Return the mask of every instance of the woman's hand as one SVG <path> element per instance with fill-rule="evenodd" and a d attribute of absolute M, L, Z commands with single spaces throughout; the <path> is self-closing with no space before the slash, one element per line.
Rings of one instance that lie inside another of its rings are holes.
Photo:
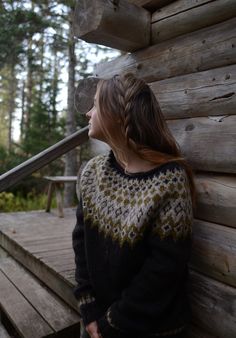
<path fill-rule="evenodd" d="M 92 322 L 86 326 L 86 330 L 89 334 L 91 338 L 102 338 L 101 334 L 100 334 L 98 329 L 97 322 L 95 321 L 93 322 Z"/>

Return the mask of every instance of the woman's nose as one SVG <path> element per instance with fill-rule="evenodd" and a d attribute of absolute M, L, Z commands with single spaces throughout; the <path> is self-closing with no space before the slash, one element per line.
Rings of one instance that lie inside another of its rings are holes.
<path fill-rule="evenodd" d="M 87 118 L 91 117 L 91 110 L 93 109 L 91 109 L 86 113 L 86 117 L 89 117 Z"/>

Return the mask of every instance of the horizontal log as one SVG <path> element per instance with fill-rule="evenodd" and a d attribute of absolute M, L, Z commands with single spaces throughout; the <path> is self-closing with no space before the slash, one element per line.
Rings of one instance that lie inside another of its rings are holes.
<path fill-rule="evenodd" d="M 236 327 L 236 308 L 235 304 L 236 296 L 236 289 L 199 274 L 195 272 L 191 272 L 191 285 L 190 296 L 192 307 L 193 319 L 197 326 L 199 326 L 214 337 L 225 338 L 231 338 L 235 337 Z"/>
<path fill-rule="evenodd" d="M 193 226 L 193 242 L 190 266 L 195 269 L 206 275 L 231 286 L 236 287 L 236 229 L 195 219 Z"/>
<path fill-rule="evenodd" d="M 168 39 L 172 38 L 206 27 L 210 26 L 234 17 L 236 14 L 236 0 L 218 0 L 214 1 L 204 0 L 179 0 L 153 13 L 152 18 L 151 36 L 152 36 L 151 44 L 155 44 Z"/>
<path fill-rule="evenodd" d="M 227 115 L 236 114 L 236 65 L 226 67 L 218 68 L 202 72 L 185 75 L 159 81 L 150 83 L 150 85 L 158 100 L 166 119 L 172 119 L 192 117 L 197 117 L 213 115 Z"/>
<path fill-rule="evenodd" d="M 199 117 L 213 115 L 233 115 L 236 111 L 236 65 L 226 67 L 218 68 L 207 71 L 180 76 L 151 83 L 150 86 L 158 100 L 166 119 L 173 119 L 193 117 Z M 95 78 L 89 77 L 80 82 L 76 91 L 75 102 L 77 111 L 82 112 L 87 112 L 91 107 L 99 78 Z"/>
<path fill-rule="evenodd" d="M 211 0 L 180 0 L 176 1 L 176 0 L 175 1 L 160 9 L 152 14 L 151 22 L 154 23 L 155 21 L 168 19 L 166 18 L 177 15 L 180 13 L 196 8 L 197 6 L 201 6 L 207 3 L 213 1 Z M 219 0 L 212 0 L 215 1 L 214 2 Z"/>
<path fill-rule="evenodd" d="M 129 2 L 139 6 L 141 6 L 149 10 L 150 11 L 155 11 L 155 10 L 164 6 L 166 6 L 176 0 L 128 0 Z"/>
<path fill-rule="evenodd" d="M 78 0 L 75 11 L 74 26 L 74 34 L 81 39 L 90 42 L 100 44 L 129 52 L 143 48 L 149 45 L 150 41 L 150 26 L 151 16 L 149 12 L 145 9 L 129 3 L 125 0 L 114 1 L 104 0 L 92 0 L 80 1 Z"/>
<path fill-rule="evenodd" d="M 172 77 L 206 70 L 218 67 L 221 67 L 236 63 L 236 55 L 235 51 L 236 41 L 236 18 L 234 18 L 222 23 L 188 34 L 175 38 L 130 54 L 119 57 L 109 62 L 101 63 L 96 67 L 95 72 L 96 76 L 104 78 L 108 78 L 116 74 L 123 72 L 133 72 L 136 76 L 144 79 L 149 82 L 160 80 Z"/>
<path fill-rule="evenodd" d="M 189 119 L 169 120 L 168 125 L 175 138 L 179 144 L 183 154 L 189 161 L 195 170 L 200 170 L 227 173 L 236 173 L 236 115 L 232 115 L 217 119 L 213 118 L 195 118 Z"/>
<path fill-rule="evenodd" d="M 195 213 L 196 218 L 236 228 L 236 175 L 220 175 L 209 173 L 211 174 L 198 174 L 195 179 L 196 183 L 197 197 L 197 201 Z"/>
<path fill-rule="evenodd" d="M 226 67 L 217 68 L 207 71 L 180 76 L 150 83 L 150 86 L 158 100 L 164 115 L 166 119 L 175 119 L 193 117 L 202 117 L 212 115 L 233 115 L 236 111 L 236 65 Z M 76 91 L 75 102 L 77 111 L 82 112 L 87 112 L 91 107 L 99 78 L 92 78 L 87 78 L 80 82 Z"/>

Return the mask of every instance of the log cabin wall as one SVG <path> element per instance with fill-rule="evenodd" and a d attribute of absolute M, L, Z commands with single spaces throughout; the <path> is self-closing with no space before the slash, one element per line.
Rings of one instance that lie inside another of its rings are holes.
<path fill-rule="evenodd" d="M 86 30 L 81 33 L 80 27 L 75 28 L 76 35 L 89 42 L 100 43 L 129 52 L 113 61 L 96 66 L 96 77 L 106 78 L 118 73 L 130 71 L 147 81 L 156 95 L 169 126 L 181 148 L 183 153 L 192 165 L 196 173 L 197 201 L 193 233 L 193 250 L 191 262 L 191 286 L 190 294 L 193 312 L 193 324 L 189 333 L 189 338 L 236 338 L 236 0 L 230 0 L 150 0 L 111 1 L 107 0 L 87 0 L 88 8 L 77 7 L 76 22 L 88 12 L 91 17 L 96 13 L 89 6 L 95 7 L 100 14 L 100 22 L 91 29 L 88 18 Z M 138 40 L 136 27 L 143 32 Z M 122 18 L 122 25 L 118 24 Z"/>

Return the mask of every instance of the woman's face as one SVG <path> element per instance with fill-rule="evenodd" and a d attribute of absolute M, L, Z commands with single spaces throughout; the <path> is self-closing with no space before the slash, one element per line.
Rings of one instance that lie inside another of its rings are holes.
<path fill-rule="evenodd" d="M 86 115 L 89 119 L 89 131 L 88 133 L 89 137 L 97 139 L 101 141 L 105 141 L 105 137 L 101 126 L 101 122 L 98 116 L 99 112 L 98 99 L 98 93 L 96 92 L 94 99 L 94 104 L 92 108 L 89 112 L 86 113 Z"/>

